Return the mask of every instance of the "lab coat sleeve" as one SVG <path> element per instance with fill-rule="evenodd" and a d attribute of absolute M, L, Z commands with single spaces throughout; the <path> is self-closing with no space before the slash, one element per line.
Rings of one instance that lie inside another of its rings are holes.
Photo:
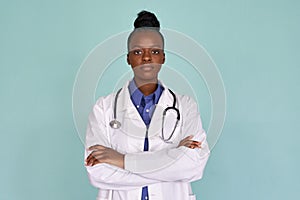
<path fill-rule="evenodd" d="M 86 167 L 88 172 L 89 179 L 91 184 L 95 187 L 108 190 L 130 190 L 135 189 L 158 182 L 157 180 L 153 180 L 141 176 L 120 168 L 107 164 L 98 164 L 92 167 L 88 166 Z"/>
<path fill-rule="evenodd" d="M 191 182 L 202 178 L 205 166 L 207 162 L 210 153 L 207 141 L 206 140 L 206 134 L 202 127 L 200 116 L 196 103 L 190 97 L 184 97 L 182 100 L 183 107 L 181 112 L 183 116 L 182 135 L 182 139 L 190 135 L 194 135 L 193 140 L 201 141 L 201 148 L 191 149 L 183 146 L 176 148 L 165 149 L 153 152 L 143 152 L 132 154 L 125 154 L 125 169 L 129 171 L 143 176 L 143 177 L 161 181 L 180 181 Z"/>
<path fill-rule="evenodd" d="M 157 183 L 158 181 L 147 178 L 141 176 L 120 168 L 107 164 L 99 164 L 92 166 L 86 166 L 86 168 L 90 182 L 92 185 L 98 188 L 105 189 L 128 190 L 140 187 L 154 183 Z M 106 129 L 105 116 L 103 103 L 102 99 L 98 100 L 89 116 L 89 120 L 86 133 L 85 158 L 92 152 L 87 150 L 87 148 L 93 145 L 99 144 L 107 147 L 111 147 L 109 140 L 108 133 Z"/>

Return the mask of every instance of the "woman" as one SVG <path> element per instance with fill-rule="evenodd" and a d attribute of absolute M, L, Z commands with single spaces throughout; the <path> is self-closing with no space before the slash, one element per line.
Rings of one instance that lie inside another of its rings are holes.
<path fill-rule="evenodd" d="M 91 184 L 99 188 L 98 199 L 121 200 L 141 200 L 160 200 L 165 199 L 180 200 L 197 199 L 192 193 L 190 182 L 201 179 L 209 154 L 209 150 L 206 140 L 206 135 L 202 126 L 196 103 L 189 97 L 177 94 L 172 91 L 158 79 L 158 74 L 165 61 L 164 44 L 164 39 L 159 30 L 160 24 L 155 15 L 146 11 L 141 11 L 134 23 L 135 28 L 128 38 L 128 47 L 127 62 L 132 68 L 135 77 L 125 85 L 122 89 L 117 92 L 101 98 L 97 101 L 90 115 L 86 136 L 86 158 L 85 163 Z"/>

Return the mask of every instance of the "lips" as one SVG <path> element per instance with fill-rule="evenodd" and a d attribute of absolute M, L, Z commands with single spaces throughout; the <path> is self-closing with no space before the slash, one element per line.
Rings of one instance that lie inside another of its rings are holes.
<path fill-rule="evenodd" d="M 142 65 L 140 68 L 141 70 L 146 71 L 150 71 L 154 69 L 154 66 L 152 65 Z"/>

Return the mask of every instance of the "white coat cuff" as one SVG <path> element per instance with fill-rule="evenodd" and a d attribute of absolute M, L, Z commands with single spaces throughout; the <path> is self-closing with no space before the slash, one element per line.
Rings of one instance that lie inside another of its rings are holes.
<path fill-rule="evenodd" d="M 126 154 L 124 160 L 124 166 L 125 170 L 132 171 L 130 172 L 135 171 L 137 170 L 137 156 L 133 154 Z"/>

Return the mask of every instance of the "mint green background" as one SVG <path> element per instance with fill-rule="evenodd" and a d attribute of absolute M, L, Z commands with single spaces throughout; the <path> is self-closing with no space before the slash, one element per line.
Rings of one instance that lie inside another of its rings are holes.
<path fill-rule="evenodd" d="M 237 200 L 266 200 L 299 199 L 300 195 L 299 151 L 300 127 L 300 95 L 299 90 L 300 58 L 300 2 L 294 0 L 244 1 L 240 0 L 190 1 L 74 1 L 67 0 L 37 1 L 11 1 L 0 2 L 0 129 L 1 137 L 0 200 L 12 200 L 95 199 L 96 190 L 89 184 L 83 164 L 83 147 L 75 129 L 72 117 L 71 98 L 73 85 L 77 71 L 83 60 L 97 44 L 112 35 L 131 28 L 137 12 L 143 9 L 149 9 L 157 14 L 163 27 L 180 31 L 190 36 L 205 47 L 219 68 L 223 78 L 227 94 L 227 117 L 223 132 L 211 155 L 203 179 L 193 184 L 193 188 L 199 199 L 214 200 L 224 199 Z M 210 117 L 203 115 L 203 120 L 206 127 Z M 205 103 L 199 107 L 207 112 Z"/>

